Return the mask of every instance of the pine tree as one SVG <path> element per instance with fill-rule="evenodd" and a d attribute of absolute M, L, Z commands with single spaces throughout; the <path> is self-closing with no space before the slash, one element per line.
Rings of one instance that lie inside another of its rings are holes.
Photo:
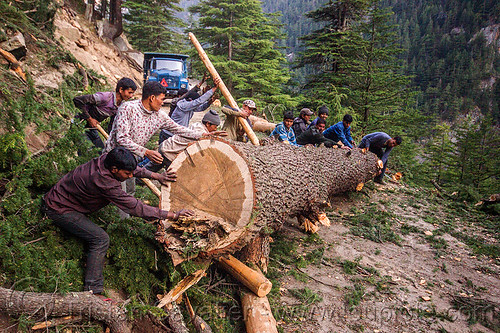
<path fill-rule="evenodd" d="M 180 0 L 125 0 L 122 6 L 129 10 L 124 16 L 124 23 L 126 32 L 131 44 L 140 51 L 147 52 L 177 52 L 182 48 L 180 42 L 180 35 L 175 28 L 179 27 L 183 27 L 184 23 L 180 19 L 175 17 L 175 13 L 181 10 L 177 5 Z"/>
<path fill-rule="evenodd" d="M 276 42 L 283 38 L 276 16 L 264 14 L 261 7 L 261 2 L 257 0 L 205 0 L 190 8 L 191 13 L 199 14 L 199 26 L 192 30 L 204 47 L 207 53 L 231 92 L 235 97 L 240 99 L 251 98 L 268 102 L 288 104 L 292 102 L 291 97 L 282 93 L 282 87 L 289 79 L 289 75 L 284 68 L 285 58 L 283 54 L 276 46 Z"/>
<path fill-rule="evenodd" d="M 309 17 L 326 22 L 325 27 L 303 38 L 307 47 L 300 58 L 299 66 L 312 66 L 316 69 L 314 74 L 310 77 L 307 87 L 317 99 L 328 95 L 333 85 L 339 92 L 347 96 L 345 103 L 355 112 L 366 130 L 379 127 L 380 115 L 385 117 L 404 106 L 404 96 L 408 79 L 404 75 L 400 74 L 402 70 L 398 62 L 397 55 L 402 51 L 398 48 L 394 29 L 389 23 L 390 13 L 379 8 L 378 0 L 348 0 L 344 1 L 330 1 L 323 7 L 308 14 Z"/>

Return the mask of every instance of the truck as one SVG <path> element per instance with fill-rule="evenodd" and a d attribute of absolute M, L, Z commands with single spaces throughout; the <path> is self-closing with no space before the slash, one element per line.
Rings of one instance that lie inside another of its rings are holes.
<path fill-rule="evenodd" d="M 170 97 L 177 95 L 178 90 L 182 88 L 189 89 L 188 76 L 187 60 L 190 56 L 181 54 L 159 53 L 148 52 L 144 54 L 144 61 L 143 66 L 144 74 L 144 84 L 148 81 L 156 81 L 163 85 L 167 90 L 167 95 Z"/>

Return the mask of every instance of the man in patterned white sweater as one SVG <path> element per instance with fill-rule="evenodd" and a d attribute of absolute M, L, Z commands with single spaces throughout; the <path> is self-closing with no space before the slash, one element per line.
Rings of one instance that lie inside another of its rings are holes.
<path fill-rule="evenodd" d="M 144 148 L 154 134 L 161 129 L 165 129 L 175 134 L 191 139 L 197 140 L 203 136 L 218 135 L 218 132 L 210 133 L 203 133 L 191 130 L 174 122 L 166 113 L 160 110 L 166 95 L 166 89 L 159 83 L 150 81 L 145 84 L 143 88 L 142 99 L 129 102 L 121 105 L 118 112 L 108 139 L 105 144 L 104 154 L 116 147 L 121 146 L 129 150 L 139 159 L 146 157 L 150 160 L 156 163 L 163 163 L 163 157 L 158 151 Z M 133 194 L 135 191 L 135 179 L 131 178 L 123 185 L 128 194 Z M 122 215 L 123 219 L 128 216 Z"/>

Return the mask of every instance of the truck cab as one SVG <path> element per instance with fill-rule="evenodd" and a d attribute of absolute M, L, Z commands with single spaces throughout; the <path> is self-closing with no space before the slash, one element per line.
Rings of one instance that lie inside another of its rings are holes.
<path fill-rule="evenodd" d="M 144 61 L 143 65 L 144 73 L 144 84 L 148 81 L 156 81 L 163 85 L 167 90 L 167 94 L 170 96 L 175 96 L 178 90 L 182 88 L 189 89 L 188 84 L 188 78 L 187 61 L 188 55 L 160 53 L 154 53 L 148 52 L 144 54 Z"/>

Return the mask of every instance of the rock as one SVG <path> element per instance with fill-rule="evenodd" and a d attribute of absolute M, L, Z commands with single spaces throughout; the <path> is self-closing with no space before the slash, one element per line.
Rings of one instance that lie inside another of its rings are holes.
<path fill-rule="evenodd" d="M 55 24 L 60 35 L 61 35 L 67 39 L 74 42 L 80 39 L 81 38 L 81 34 L 79 30 L 79 29 L 74 26 L 63 20 L 58 20 L 57 24 Z"/>
<path fill-rule="evenodd" d="M 421 296 L 422 300 L 426 301 L 430 301 L 431 299 L 431 297 L 427 296 Z"/>
<path fill-rule="evenodd" d="M 136 62 L 138 66 L 143 67 L 144 58 L 144 54 L 140 52 L 136 51 L 132 52 L 127 52 L 127 54 L 129 57 L 130 58 Z"/>
<path fill-rule="evenodd" d="M 76 41 L 75 40 L 75 44 L 79 47 L 85 49 L 83 50 L 87 50 L 89 45 L 89 42 L 85 39 L 82 38 L 80 39 Z"/>
<path fill-rule="evenodd" d="M 10 37 L 7 41 L 0 43 L 0 48 L 1 48 L 11 53 L 19 60 L 25 56 L 27 52 L 25 39 L 22 33 L 21 32 L 17 32 L 14 36 Z"/>
<path fill-rule="evenodd" d="M 133 50 L 133 48 L 129 43 L 125 35 L 123 34 L 119 35 L 121 36 L 116 37 L 113 41 L 114 45 L 121 51 L 123 52 L 131 50 Z"/>
<path fill-rule="evenodd" d="M 433 236 L 433 235 L 432 231 L 427 230 L 423 233 L 427 236 Z"/>

